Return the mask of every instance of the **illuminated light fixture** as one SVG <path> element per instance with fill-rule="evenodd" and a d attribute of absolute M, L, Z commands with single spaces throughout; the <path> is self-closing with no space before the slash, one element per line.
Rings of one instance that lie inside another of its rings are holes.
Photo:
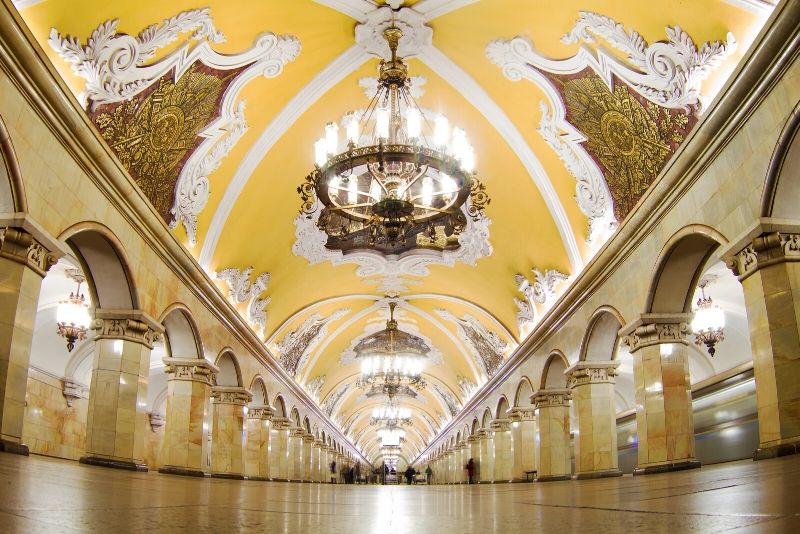
<path fill-rule="evenodd" d="M 310 216 L 323 204 L 316 225 L 331 238 L 345 239 L 357 233 L 367 233 L 370 246 L 405 244 L 407 238 L 423 231 L 431 238 L 436 235 L 435 225 L 443 227 L 447 236 L 457 236 L 465 228 L 467 215 L 474 220 L 479 219 L 490 200 L 483 185 L 474 177 L 475 153 L 463 129 L 451 127 L 447 118 L 440 115 L 431 121 L 426 118 L 412 96 L 407 65 L 396 54 L 402 31 L 394 26 L 383 31 L 391 52 L 391 59 L 380 63 L 377 91 L 368 108 L 362 114 L 348 113 L 343 120 L 346 135 L 340 147 L 339 127 L 334 123 L 327 124 L 322 138 L 314 144 L 315 168 L 298 189 L 302 201 L 300 213 Z M 345 188 L 333 186 L 339 182 L 347 184 Z"/>
<path fill-rule="evenodd" d="M 716 351 L 715 345 L 725 339 L 724 338 L 725 316 L 722 308 L 715 304 L 710 296 L 706 297 L 704 291 L 707 281 L 703 280 L 699 285 L 701 292 L 701 296 L 697 302 L 697 309 L 695 310 L 694 317 L 691 323 L 691 328 L 695 336 L 695 343 L 698 345 L 705 345 L 709 354 L 713 357 Z"/>
<path fill-rule="evenodd" d="M 84 340 L 91 322 L 91 318 L 88 312 L 88 307 L 85 301 L 85 296 L 80 292 L 81 284 L 86 280 L 83 276 L 76 272 L 70 272 L 69 276 L 77 282 L 77 290 L 73 293 L 71 292 L 68 300 L 60 301 L 57 307 L 56 317 L 58 330 L 57 334 L 66 339 L 68 352 L 70 352 L 74 349 L 76 341 Z"/>
<path fill-rule="evenodd" d="M 380 407 L 373 408 L 370 424 L 374 426 L 379 425 L 390 428 L 395 428 L 401 426 L 412 426 L 411 411 L 407 408 L 401 408 L 392 403 L 388 404 Z"/>
<path fill-rule="evenodd" d="M 368 390 L 368 393 L 388 395 L 390 404 L 395 397 L 413 389 L 420 390 L 426 388 L 426 383 L 421 374 L 430 349 L 421 338 L 400 330 L 394 317 L 395 302 L 390 302 L 390 316 L 386 328 L 362 339 L 354 348 L 355 358 L 361 363 L 361 374 L 356 383 L 358 387 Z"/>

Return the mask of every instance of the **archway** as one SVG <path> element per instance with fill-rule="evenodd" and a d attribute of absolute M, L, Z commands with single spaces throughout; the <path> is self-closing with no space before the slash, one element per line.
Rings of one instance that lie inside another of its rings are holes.
<path fill-rule="evenodd" d="M 518 385 L 515 394 L 514 403 L 514 407 L 521 407 L 526 408 L 531 406 L 531 401 L 530 399 L 534 392 L 532 384 L 530 380 L 527 376 L 523 376 Z"/>
<path fill-rule="evenodd" d="M 800 131 L 800 103 L 794 109 L 784 126 L 772 155 L 767 174 L 761 202 L 761 217 L 767 217 L 779 219 L 800 219 L 798 208 L 800 201 L 800 145 L 797 138 Z"/>
<path fill-rule="evenodd" d="M 170 357 L 186 359 L 203 359 L 203 349 L 198 329 L 187 307 L 181 304 L 172 304 L 162 316 L 161 322 L 165 329 L 165 336 L 166 350 Z"/>
<path fill-rule="evenodd" d="M 224 349 L 217 358 L 216 364 L 219 369 L 216 375 L 216 385 L 228 387 L 241 387 L 242 381 L 240 368 L 237 360 L 233 353 L 230 349 Z"/>
<path fill-rule="evenodd" d="M 495 415 L 495 419 L 503 419 L 508 416 L 509 404 L 507 398 L 503 394 L 497 404 Z"/>
<path fill-rule="evenodd" d="M 21 174 L 15 152 L 5 123 L 0 116 L 0 214 L 27 212 L 27 203 Z"/>
<path fill-rule="evenodd" d="M 568 366 L 568 361 L 565 355 L 560 351 L 554 351 L 548 358 L 543 368 L 541 380 L 540 389 L 562 389 L 567 387 L 565 372 Z"/>

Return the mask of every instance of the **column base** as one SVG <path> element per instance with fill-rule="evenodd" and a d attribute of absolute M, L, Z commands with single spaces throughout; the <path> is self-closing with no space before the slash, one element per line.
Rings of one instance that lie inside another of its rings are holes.
<path fill-rule="evenodd" d="M 148 472 L 148 468 L 147 464 L 117 460 L 91 456 L 85 456 L 78 459 L 80 464 L 98 466 L 119 469 L 142 472 Z"/>
<path fill-rule="evenodd" d="M 755 451 L 753 458 L 754 461 L 769 459 L 796 454 L 800 454 L 800 441 L 797 442 L 780 444 L 767 447 L 761 447 Z"/>
<path fill-rule="evenodd" d="M 594 479 L 601 478 L 618 477 L 622 476 L 623 473 L 617 469 L 610 470 L 587 472 L 575 474 L 574 480 Z"/>
<path fill-rule="evenodd" d="M 228 479 L 239 480 L 243 480 L 245 479 L 244 475 L 240 474 L 226 473 L 211 473 L 207 476 L 214 478 Z"/>
<path fill-rule="evenodd" d="M 701 467 L 701 463 L 696 460 L 685 460 L 687 461 L 682 461 L 642 467 L 636 467 L 633 472 L 634 477 L 635 476 L 671 472 L 699 468 Z"/>
<path fill-rule="evenodd" d="M 159 467 L 158 472 L 164 474 L 185 476 L 198 477 L 204 477 L 207 475 L 202 471 L 185 468 L 176 467 L 168 466 L 164 466 L 160 468 Z"/>
<path fill-rule="evenodd" d="M 562 475 L 549 475 L 538 477 L 534 480 L 537 482 L 545 482 L 558 481 L 571 480 L 572 476 L 569 474 Z"/>
<path fill-rule="evenodd" d="M 29 449 L 27 445 L 6 440 L 0 439 L 0 452 L 4 452 L 18 455 L 29 456 Z"/>
<path fill-rule="evenodd" d="M 285 478 L 271 478 L 268 480 L 272 481 L 281 482 L 289 482 L 289 480 Z"/>
<path fill-rule="evenodd" d="M 245 476 L 246 480 L 259 481 L 269 481 L 270 479 L 269 477 L 251 476 Z"/>

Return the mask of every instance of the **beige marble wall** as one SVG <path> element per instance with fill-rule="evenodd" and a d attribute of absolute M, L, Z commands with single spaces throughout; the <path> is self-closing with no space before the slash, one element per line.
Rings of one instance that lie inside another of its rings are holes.
<path fill-rule="evenodd" d="M 614 379 L 619 362 L 578 362 L 567 370 L 576 424 L 574 441 L 575 447 L 575 473 L 577 478 L 593 478 L 605 476 L 621 476 L 618 466 L 615 384 Z"/>
<path fill-rule="evenodd" d="M 211 474 L 233 477 L 242 477 L 244 472 L 245 422 L 245 407 L 252 399 L 252 395 L 244 388 L 236 387 L 214 386 L 212 390 L 212 412 L 213 416 L 212 429 Z"/>
<path fill-rule="evenodd" d="M 513 467 L 514 449 L 511 434 L 511 419 L 499 419 L 492 421 L 493 445 L 493 459 L 494 463 L 492 480 L 495 482 L 508 482 L 512 480 L 513 476 Z"/>
<path fill-rule="evenodd" d="M 535 453 L 536 431 L 536 426 L 534 412 L 534 408 L 514 408 L 509 414 L 512 424 L 511 436 L 514 451 L 512 475 L 514 480 L 519 481 L 527 480 L 526 471 L 532 471 L 536 469 Z"/>
<path fill-rule="evenodd" d="M 566 389 L 552 389 L 550 390 L 541 390 L 532 397 L 536 412 L 536 425 L 538 438 L 536 442 L 537 480 L 542 481 L 567 479 L 571 477 L 570 425 L 569 410 L 570 391 Z"/>
<path fill-rule="evenodd" d="M 270 461 L 269 461 L 272 409 L 267 406 L 250 406 L 247 414 L 245 472 L 247 477 L 257 479 L 268 479 L 270 475 Z"/>
<path fill-rule="evenodd" d="M 85 453 L 86 421 L 89 401 L 84 397 L 71 399 L 72 406 L 67 406 L 67 399 L 63 396 L 62 381 L 31 368 L 28 374 L 23 439 L 32 453 L 74 460 L 78 460 Z"/>

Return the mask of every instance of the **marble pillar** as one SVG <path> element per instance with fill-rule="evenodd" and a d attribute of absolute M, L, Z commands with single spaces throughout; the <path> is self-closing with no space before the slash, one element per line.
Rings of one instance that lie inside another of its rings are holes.
<path fill-rule="evenodd" d="M 289 431 L 291 425 L 289 419 L 284 417 L 273 417 L 271 426 L 270 439 L 270 480 L 288 481 L 288 453 Z"/>
<path fill-rule="evenodd" d="M 512 480 L 513 460 L 514 455 L 513 444 L 511 436 L 511 419 L 497 419 L 491 422 L 491 430 L 493 434 L 493 471 L 492 482 L 509 482 Z"/>
<path fill-rule="evenodd" d="M 447 473 L 446 478 L 446 483 L 453 484 L 455 477 L 455 471 L 456 467 L 455 464 L 454 451 L 451 449 L 445 453 L 446 463 L 447 467 L 446 468 Z"/>
<path fill-rule="evenodd" d="M 162 450 L 162 465 L 158 472 L 194 476 L 203 476 L 204 460 L 207 454 L 208 423 L 207 419 L 209 408 L 212 379 L 218 369 L 205 359 L 187 358 L 164 358 L 164 363 L 168 374 L 165 423 Z"/>
<path fill-rule="evenodd" d="M 42 280 L 47 270 L 56 263 L 56 257 L 28 232 L 20 228 L 6 227 L 0 229 L 0 451 L 28 455 L 28 447 L 22 443 L 26 388 L 33 332 Z"/>
<path fill-rule="evenodd" d="M 535 418 L 535 412 L 533 408 L 513 408 L 509 413 L 509 418 L 512 423 L 511 435 L 514 453 L 512 474 L 514 482 L 520 482 L 528 480 L 526 473 L 536 469 L 535 452 L 536 433 Z"/>
<path fill-rule="evenodd" d="M 212 430 L 211 473 L 213 477 L 240 479 L 244 478 L 245 436 L 245 408 L 252 400 L 252 394 L 246 389 L 241 387 L 215 386 L 212 389 L 212 411 L 213 415 Z"/>
<path fill-rule="evenodd" d="M 313 446 L 313 461 L 314 481 L 320 483 L 325 481 L 324 477 L 325 473 L 324 469 L 325 465 L 324 460 L 325 458 L 323 453 L 324 443 L 321 439 L 315 439 Z"/>
<path fill-rule="evenodd" d="M 245 474 L 248 479 L 257 480 L 268 480 L 270 476 L 270 466 L 269 459 L 271 428 L 271 419 L 274 413 L 271 407 L 264 405 L 250 406 L 247 412 L 246 452 L 245 461 Z"/>
<path fill-rule="evenodd" d="M 302 480 L 305 482 L 314 482 L 312 446 L 314 442 L 314 438 L 312 434 L 308 432 L 305 432 L 302 438 L 302 451 L 303 473 Z"/>
<path fill-rule="evenodd" d="M 93 327 L 95 331 L 95 347 L 89 395 L 86 434 L 86 455 L 80 459 L 80 463 L 146 471 L 145 456 L 145 438 L 148 431 L 147 391 L 151 351 L 155 340 L 163 331 L 163 327 L 144 312 L 137 310 L 110 310 L 96 309 Z"/>
<path fill-rule="evenodd" d="M 695 457 L 695 447 L 691 387 L 689 375 L 687 332 L 689 317 L 685 314 L 643 314 L 640 318 L 623 329 L 624 340 L 633 356 L 634 387 L 637 408 L 638 462 L 633 474 L 645 474 L 693 468 L 701 466 Z"/>
<path fill-rule="evenodd" d="M 491 429 L 483 429 L 478 432 L 480 439 L 480 459 L 478 465 L 478 478 L 481 483 L 492 483 L 494 475 L 494 436 Z"/>
<path fill-rule="evenodd" d="M 535 412 L 537 435 L 535 456 L 537 463 L 537 481 L 567 480 L 571 478 L 570 429 L 569 411 L 570 407 L 570 390 L 566 389 L 539 390 L 530 398 L 535 408 Z"/>
<path fill-rule="evenodd" d="M 288 436 L 288 475 L 287 477 L 289 481 L 302 481 L 304 473 L 303 470 L 303 438 L 305 431 L 299 427 L 291 427 Z"/>
<path fill-rule="evenodd" d="M 455 477 L 456 483 L 463 484 L 468 482 L 464 467 L 467 463 L 470 450 L 469 445 L 465 439 L 457 447 L 458 454 L 456 458 L 455 471 Z"/>
<path fill-rule="evenodd" d="M 619 365 L 619 361 L 596 362 L 592 361 L 581 361 L 576 363 L 566 371 L 577 427 L 574 438 L 575 448 L 575 475 L 577 479 L 609 477 L 623 475 L 618 468 L 615 386 L 616 369 Z"/>
<path fill-rule="evenodd" d="M 476 467 L 476 471 L 472 482 L 476 483 L 479 481 L 477 468 L 480 461 L 481 447 L 481 439 L 477 432 L 468 438 L 469 449 L 467 461 L 459 467 L 466 472 L 464 475 L 468 483 L 470 482 L 468 473 L 466 471 L 466 466 L 469 460 L 472 459 Z"/>
<path fill-rule="evenodd" d="M 783 228 L 778 232 L 761 224 L 755 232 L 764 232 L 754 239 L 748 236 L 744 242 L 734 243 L 727 263 L 742 284 L 745 298 L 753 358 L 759 426 L 759 447 L 754 456 L 755 460 L 800 453 L 800 227 Z"/>

